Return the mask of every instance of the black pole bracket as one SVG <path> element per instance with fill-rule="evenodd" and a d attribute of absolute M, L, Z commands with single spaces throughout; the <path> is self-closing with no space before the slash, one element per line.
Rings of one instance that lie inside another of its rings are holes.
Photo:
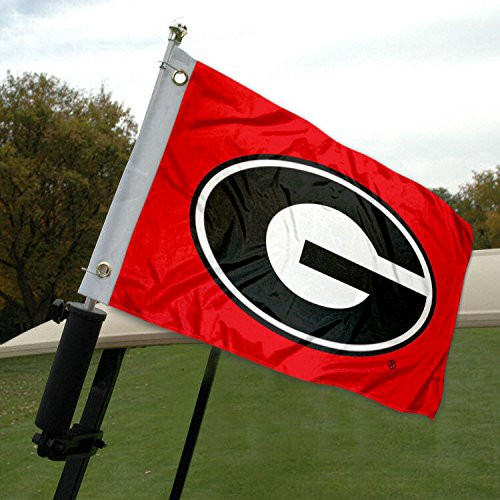
<path fill-rule="evenodd" d="M 64 300 L 60 299 L 55 299 L 53 303 L 51 304 L 50 309 L 50 317 L 55 323 L 59 324 L 68 317 L 69 309 L 69 304 L 65 304 Z"/>
<path fill-rule="evenodd" d="M 45 457 L 54 461 L 63 461 L 68 458 L 85 458 L 93 456 L 98 450 L 104 448 L 106 445 L 102 439 L 103 431 L 92 432 L 85 428 L 79 424 L 74 424 L 70 430 L 64 435 L 57 436 L 44 432 L 35 434 L 32 441 L 38 445 L 37 452 L 40 457 Z"/>
<path fill-rule="evenodd" d="M 66 319 L 66 321 L 35 420 L 36 425 L 43 431 L 51 436 L 66 436 L 69 431 L 78 400 L 86 377 L 102 324 L 106 317 L 106 312 L 96 308 L 90 310 L 84 304 L 70 302 L 66 304 L 61 300 L 55 302 L 51 311 L 55 321 Z"/>

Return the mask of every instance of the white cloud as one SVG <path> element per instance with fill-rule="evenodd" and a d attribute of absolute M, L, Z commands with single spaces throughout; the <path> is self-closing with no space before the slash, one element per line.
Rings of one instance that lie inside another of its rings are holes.
<path fill-rule="evenodd" d="M 182 47 L 194 56 L 314 123 L 334 138 L 381 161 L 390 167 L 429 186 L 444 185 L 452 189 L 470 179 L 472 169 L 491 168 L 500 161 L 500 107 L 498 84 L 500 73 L 500 4 L 496 1 L 349 1 L 267 2 L 260 0 L 242 3 L 227 0 L 208 2 L 188 0 L 174 4 L 162 1 L 100 0 L 35 2 L 7 0 L 0 5 L 0 72 L 44 71 L 58 76 L 81 88 L 98 88 L 103 81 L 117 98 L 132 107 L 140 122 L 146 108 L 166 42 L 169 22 L 181 14 L 191 30 Z"/>

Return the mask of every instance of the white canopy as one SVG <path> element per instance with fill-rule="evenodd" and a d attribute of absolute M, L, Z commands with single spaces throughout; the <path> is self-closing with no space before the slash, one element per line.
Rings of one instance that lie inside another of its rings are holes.
<path fill-rule="evenodd" d="M 474 251 L 466 276 L 456 328 L 500 326 L 500 249 Z M 197 343 L 194 339 L 166 330 L 108 306 L 100 304 L 99 307 L 106 311 L 108 315 L 103 325 L 97 344 L 97 348 L 116 348 L 155 345 Z M 55 352 L 65 323 L 46 322 L 14 338 L 0 346 L 0 358 L 38 354 Z"/>
<path fill-rule="evenodd" d="M 472 327 L 491 327 L 500 326 L 500 249 L 490 249 L 486 250 L 478 250 L 473 252 L 466 274 L 457 321 L 457 328 Z"/>
<path fill-rule="evenodd" d="M 107 317 L 103 324 L 97 343 L 97 347 L 102 349 L 113 348 L 190 343 L 198 343 L 190 337 L 177 334 L 142 320 L 131 315 L 99 303 L 98 308 L 107 312 Z M 58 324 L 52 321 L 48 321 L 0 345 L 0 358 L 38 354 L 55 352 L 62 334 L 65 322 Z"/>

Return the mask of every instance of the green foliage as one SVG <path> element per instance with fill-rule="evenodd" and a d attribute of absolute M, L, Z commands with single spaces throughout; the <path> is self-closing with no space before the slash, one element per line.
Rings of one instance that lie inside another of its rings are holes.
<path fill-rule="evenodd" d="M 474 172 L 472 181 L 461 186 L 456 194 L 452 194 L 444 187 L 433 189 L 434 193 L 439 196 L 446 202 L 462 217 L 472 225 L 474 236 L 474 249 L 500 248 L 500 165 L 494 169 L 478 172 Z"/>
<path fill-rule="evenodd" d="M 16 78 L 9 72 L 0 87 L 0 296 L 10 321 L 17 317 L 17 322 L 32 326 L 45 320 L 49 305 L 57 295 L 67 299 L 74 297 L 82 276 L 81 267 L 87 263 L 104 218 L 106 211 L 132 148 L 137 128 L 129 110 L 113 100 L 103 88 L 95 95 L 71 88 L 56 78 L 44 74 L 28 73 Z M 9 327 L 3 316 L 1 323 L 0 340 L 8 334 Z"/>
<path fill-rule="evenodd" d="M 500 247 L 500 165 L 495 169 L 474 173 L 473 181 L 461 187 L 459 193 L 459 199 L 457 205 L 458 213 L 464 218 L 470 222 L 474 230 L 475 244 L 475 248 L 493 248 Z"/>
<path fill-rule="evenodd" d="M 437 188 L 431 189 L 431 190 L 434 194 L 438 196 L 449 205 L 456 211 L 457 210 L 456 205 L 456 195 L 454 195 L 447 189 L 443 187 L 439 187 Z"/>

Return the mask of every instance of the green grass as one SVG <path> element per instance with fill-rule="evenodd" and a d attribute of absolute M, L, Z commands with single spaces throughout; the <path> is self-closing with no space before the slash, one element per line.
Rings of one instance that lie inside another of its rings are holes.
<path fill-rule="evenodd" d="M 499 429 L 500 329 L 457 330 L 449 359 L 443 403 L 434 422 L 420 416 L 401 414 L 354 394 L 339 389 L 304 383 L 223 353 L 185 490 L 185 499 L 329 499 L 336 498 L 459 499 L 500 498 L 500 434 Z M 92 459 L 80 493 L 82 499 L 148 499 L 165 498 L 173 478 L 208 353 L 208 346 L 177 346 L 128 350 L 103 427 L 108 446 Z M 62 465 L 38 457 L 30 439 L 35 430 L 34 417 L 53 356 L 0 360 L 0 499 L 44 499 L 52 497 Z"/>

